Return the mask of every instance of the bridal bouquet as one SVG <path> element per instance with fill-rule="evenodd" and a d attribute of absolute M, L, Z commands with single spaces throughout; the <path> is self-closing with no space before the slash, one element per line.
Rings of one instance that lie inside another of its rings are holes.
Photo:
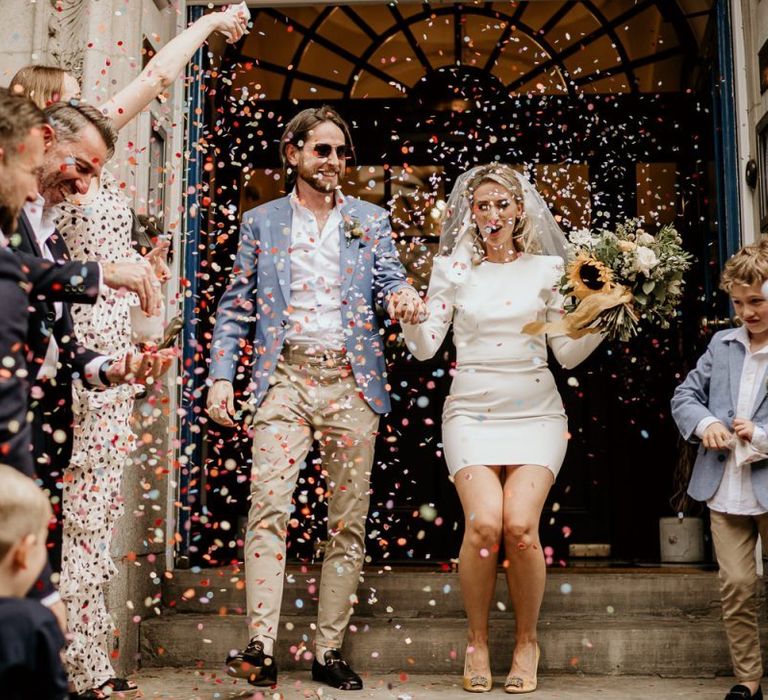
<path fill-rule="evenodd" d="M 560 284 L 560 291 L 566 298 L 565 315 L 561 321 L 538 330 L 566 332 L 570 337 L 578 337 L 591 332 L 604 332 L 612 339 L 627 341 L 638 333 L 641 323 L 666 329 L 675 315 L 683 290 L 683 275 L 690 266 L 692 256 L 682 248 L 682 240 L 673 225 L 665 225 L 655 236 L 643 230 L 641 219 L 630 219 L 616 227 L 615 231 L 601 229 L 596 231 L 576 230 L 568 236 L 568 245 L 571 256 Z M 528 332 L 537 330 L 529 327 Z"/>

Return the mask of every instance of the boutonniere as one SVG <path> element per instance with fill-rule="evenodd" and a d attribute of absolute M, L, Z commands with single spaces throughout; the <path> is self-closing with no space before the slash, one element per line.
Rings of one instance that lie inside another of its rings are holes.
<path fill-rule="evenodd" d="M 354 217 L 345 217 L 344 222 L 344 231 L 346 242 L 346 247 L 349 247 L 353 239 L 358 239 L 362 238 L 364 234 L 364 230 L 359 220 Z"/>

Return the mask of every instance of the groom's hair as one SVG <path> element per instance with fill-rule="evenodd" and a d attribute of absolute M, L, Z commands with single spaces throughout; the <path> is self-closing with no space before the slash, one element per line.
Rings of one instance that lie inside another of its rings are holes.
<path fill-rule="evenodd" d="M 329 106 L 325 105 L 318 108 L 309 108 L 300 112 L 288 123 L 281 138 L 280 147 L 280 154 L 283 170 L 286 192 L 290 192 L 296 183 L 297 175 L 296 171 L 287 160 L 286 150 L 290 143 L 300 150 L 313 129 L 325 122 L 329 122 L 335 125 L 343 132 L 350 153 L 347 163 L 354 163 L 355 154 L 349 126 L 336 110 Z"/>

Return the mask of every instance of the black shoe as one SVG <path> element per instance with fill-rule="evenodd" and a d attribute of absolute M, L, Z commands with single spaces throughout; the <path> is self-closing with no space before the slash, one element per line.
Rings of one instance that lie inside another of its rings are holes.
<path fill-rule="evenodd" d="M 226 662 L 228 675 L 233 677 L 246 679 L 249 684 L 256 686 L 274 686 L 277 682 L 277 666 L 273 656 L 265 654 L 263 642 L 253 637 L 244 650 L 229 654 Z"/>
<path fill-rule="evenodd" d="M 725 700 L 763 700 L 763 695 L 760 685 L 754 694 L 751 694 L 749 690 L 745 685 L 737 684 L 731 688 L 728 694 L 726 695 Z"/>
<path fill-rule="evenodd" d="M 363 689 L 363 683 L 361 678 L 354 672 L 338 650 L 327 650 L 324 656 L 324 664 L 319 663 L 317 659 L 314 659 L 312 667 L 312 680 L 324 683 L 332 687 L 342 690 L 359 690 Z"/>

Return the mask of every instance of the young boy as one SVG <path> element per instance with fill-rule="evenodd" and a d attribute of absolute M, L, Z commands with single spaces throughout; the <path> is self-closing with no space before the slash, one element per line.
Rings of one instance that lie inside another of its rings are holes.
<path fill-rule="evenodd" d="M 0 696 L 5 700 L 65 700 L 68 696 L 67 678 L 61 662 L 60 654 L 65 640 L 53 613 L 37 601 L 24 597 L 38 577 L 47 560 L 46 537 L 52 512 L 47 498 L 31 479 L 6 465 L 0 465 Z"/>
<path fill-rule="evenodd" d="M 719 568 L 722 610 L 736 683 L 725 700 L 762 699 L 761 681 L 763 670 L 759 640 L 755 551 L 758 533 L 765 548 L 768 544 L 768 392 L 766 370 L 768 366 L 768 303 L 760 289 L 768 277 L 768 239 L 758 243 L 743 247 L 726 264 L 721 277 L 721 289 L 729 293 L 741 327 L 716 333 L 696 367 L 676 390 L 672 400 L 672 414 L 683 437 L 692 442 L 701 442 L 687 493 L 695 499 L 706 502 L 710 510 L 713 541 Z"/>

